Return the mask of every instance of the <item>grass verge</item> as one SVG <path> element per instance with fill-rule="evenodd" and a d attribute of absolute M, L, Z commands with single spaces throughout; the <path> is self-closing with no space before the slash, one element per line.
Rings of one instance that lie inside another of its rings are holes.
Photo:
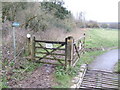
<path fill-rule="evenodd" d="M 101 48 L 101 46 L 105 48 L 116 47 L 118 47 L 118 31 L 116 30 L 100 29 L 89 29 L 91 30 L 87 30 L 86 33 L 86 48 Z M 96 57 L 97 56 L 98 56 L 106 52 L 107 51 L 89 51 L 91 52 L 87 52 L 83 55 L 82 55 L 81 59 L 77 62 L 76 66 L 69 71 L 65 72 L 62 67 L 57 67 L 56 70 L 55 74 L 56 80 L 57 84 L 58 83 L 55 87 L 54 85 L 53 88 L 70 88 L 71 84 L 71 81 L 73 77 L 77 75 L 78 70 L 79 72 L 79 66 L 80 68 L 81 64 L 87 63 L 85 64 L 90 64 Z"/>
<path fill-rule="evenodd" d="M 119 73 L 120 75 L 120 59 L 119 59 L 117 64 L 115 65 L 114 72 Z"/>

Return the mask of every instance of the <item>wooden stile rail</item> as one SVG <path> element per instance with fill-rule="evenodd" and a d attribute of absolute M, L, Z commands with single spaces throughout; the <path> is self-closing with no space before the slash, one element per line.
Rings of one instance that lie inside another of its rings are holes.
<path fill-rule="evenodd" d="M 30 59 L 36 62 L 44 63 L 49 64 L 62 65 L 66 68 L 67 67 L 75 66 L 77 62 L 80 58 L 82 53 L 84 52 L 85 44 L 85 33 L 84 36 L 76 41 L 74 39 L 72 36 L 67 37 L 64 42 L 56 41 L 48 41 L 36 40 L 36 38 L 34 37 L 28 38 L 27 44 L 28 48 L 27 51 L 28 49 L 28 54 L 30 55 Z M 49 45 L 49 47 L 46 46 Z"/>

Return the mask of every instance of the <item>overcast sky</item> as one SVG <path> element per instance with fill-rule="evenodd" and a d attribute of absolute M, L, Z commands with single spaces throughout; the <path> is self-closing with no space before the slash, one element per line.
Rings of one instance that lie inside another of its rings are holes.
<path fill-rule="evenodd" d="M 118 3 L 120 0 L 63 0 L 65 3 L 65 7 L 72 12 L 75 17 L 77 16 L 77 14 L 81 12 L 81 11 L 85 13 L 86 20 L 94 20 L 98 22 L 118 22 Z M 26 0 L 29 1 L 44 1 L 42 0 Z M 45 0 L 48 1 L 53 1 L 51 0 Z"/>
<path fill-rule="evenodd" d="M 65 1 L 65 7 L 67 7 L 67 9 L 71 11 L 76 18 L 77 14 L 77 13 L 81 12 L 81 11 L 85 13 L 85 16 L 87 20 L 94 20 L 100 22 L 118 22 L 118 4 L 119 0 L 62 0 Z"/>

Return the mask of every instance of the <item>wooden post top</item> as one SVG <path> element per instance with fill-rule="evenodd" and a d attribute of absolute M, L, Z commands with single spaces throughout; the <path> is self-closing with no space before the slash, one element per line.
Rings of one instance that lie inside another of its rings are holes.
<path fill-rule="evenodd" d="M 66 38 L 67 42 L 73 42 L 74 38 L 71 36 L 69 36 Z"/>
<path fill-rule="evenodd" d="M 85 37 L 85 32 L 84 35 Z"/>
<path fill-rule="evenodd" d="M 66 37 L 69 39 L 73 39 L 73 37 L 71 36 Z"/>

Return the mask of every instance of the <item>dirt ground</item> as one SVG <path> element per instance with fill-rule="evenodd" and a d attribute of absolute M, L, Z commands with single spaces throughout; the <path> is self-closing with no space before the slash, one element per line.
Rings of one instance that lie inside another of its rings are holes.
<path fill-rule="evenodd" d="M 46 64 L 42 65 L 44 66 L 39 67 L 29 76 L 25 79 L 16 83 L 15 85 L 11 85 L 12 88 L 50 88 L 55 85 L 54 79 L 54 75 L 53 74 L 55 70 L 54 68 L 56 68 L 54 66 Z"/>

